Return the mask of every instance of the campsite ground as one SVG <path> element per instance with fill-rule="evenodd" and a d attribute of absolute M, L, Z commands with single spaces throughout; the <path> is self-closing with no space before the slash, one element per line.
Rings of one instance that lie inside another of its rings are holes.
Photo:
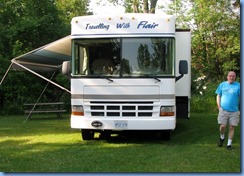
<path fill-rule="evenodd" d="M 107 140 L 102 140 L 98 139 L 91 141 L 82 141 L 79 131 L 70 129 L 69 114 L 64 115 L 63 119 L 57 119 L 55 115 L 52 117 L 46 118 L 42 116 L 36 116 L 30 121 L 25 121 L 25 116 L 0 116 L 0 170 L 3 172 L 133 172 L 202 172 L 206 173 L 225 172 L 240 172 L 241 168 L 240 143 L 240 126 L 236 130 L 235 137 L 233 141 L 233 150 L 229 151 L 224 147 L 221 148 L 217 147 L 218 135 L 218 126 L 216 120 L 216 114 L 202 114 L 192 113 L 190 120 L 179 119 L 177 122 L 177 128 L 172 134 L 171 141 L 162 141 L 152 136 L 148 135 L 143 136 L 137 135 L 133 135 L 132 137 L 122 138 L 115 136 Z"/>

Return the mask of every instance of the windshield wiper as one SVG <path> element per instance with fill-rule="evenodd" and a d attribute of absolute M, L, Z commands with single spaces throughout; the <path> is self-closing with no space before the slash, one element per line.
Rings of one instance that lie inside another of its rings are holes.
<path fill-rule="evenodd" d="M 143 74 L 139 76 L 143 76 L 148 78 L 152 78 L 156 80 L 155 84 L 157 82 L 161 82 L 161 80 L 154 75 L 150 74 Z"/>
<path fill-rule="evenodd" d="M 113 82 L 113 80 L 107 77 L 103 77 L 105 78 L 111 82 Z"/>
<path fill-rule="evenodd" d="M 161 82 L 161 80 L 156 77 L 152 77 L 159 82 Z"/>
<path fill-rule="evenodd" d="M 113 82 L 113 80 L 106 76 L 102 75 L 98 75 L 92 74 L 94 75 L 89 75 L 93 77 L 104 78 L 111 82 Z"/>

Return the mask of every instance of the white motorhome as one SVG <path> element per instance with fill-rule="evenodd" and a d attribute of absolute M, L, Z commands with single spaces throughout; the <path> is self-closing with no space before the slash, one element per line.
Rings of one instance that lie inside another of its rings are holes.
<path fill-rule="evenodd" d="M 71 50 L 72 62 L 63 62 L 63 73 L 68 74 L 71 66 L 71 104 L 72 108 L 71 121 L 71 128 L 81 130 L 83 140 L 90 140 L 94 138 L 94 133 L 99 132 L 103 134 L 109 135 L 114 132 L 129 130 L 153 130 L 162 132 L 163 137 L 170 139 L 170 132 L 176 128 L 176 117 L 190 118 L 190 98 L 191 76 L 190 68 L 191 62 L 191 35 L 189 30 L 175 30 L 175 18 L 172 16 L 163 16 L 155 14 L 122 14 L 124 15 L 105 16 L 99 15 L 74 17 L 71 22 Z"/>

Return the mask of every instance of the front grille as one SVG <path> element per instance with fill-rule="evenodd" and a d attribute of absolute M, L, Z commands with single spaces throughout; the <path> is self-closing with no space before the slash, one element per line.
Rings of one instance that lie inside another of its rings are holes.
<path fill-rule="evenodd" d="M 85 110 L 85 115 L 95 117 L 93 116 L 108 117 L 151 117 L 158 116 L 160 107 L 159 106 L 159 102 L 148 101 L 130 102 L 124 102 L 100 101 L 92 101 L 90 102 L 86 102 L 84 110 Z"/>

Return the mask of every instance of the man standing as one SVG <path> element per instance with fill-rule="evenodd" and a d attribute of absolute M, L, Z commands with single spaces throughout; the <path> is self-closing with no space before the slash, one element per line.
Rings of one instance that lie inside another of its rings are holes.
<path fill-rule="evenodd" d="M 235 72 L 231 71 L 230 70 L 227 77 L 227 81 L 221 83 L 218 87 L 215 93 L 217 94 L 217 105 L 219 110 L 218 119 L 218 124 L 220 124 L 220 137 L 218 145 L 220 147 L 222 147 L 225 138 L 225 134 L 227 123 L 229 124 L 229 129 L 228 138 L 227 149 L 231 150 L 232 141 L 234 134 L 234 130 L 237 125 L 238 127 L 240 113 L 239 108 L 240 87 L 240 83 L 236 82 L 236 76 Z"/>

